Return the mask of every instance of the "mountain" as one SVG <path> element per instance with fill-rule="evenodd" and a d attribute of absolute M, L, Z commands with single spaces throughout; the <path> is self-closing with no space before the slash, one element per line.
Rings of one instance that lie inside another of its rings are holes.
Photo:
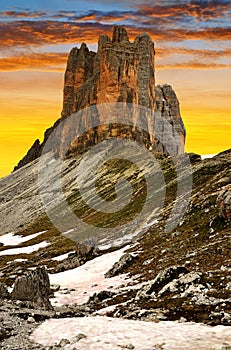
<path fill-rule="evenodd" d="M 154 86 L 153 63 L 153 45 L 146 33 L 130 43 L 124 28 L 115 27 L 112 39 L 104 36 L 99 39 L 98 53 L 90 53 L 85 45 L 71 51 L 68 61 L 64 86 L 64 103 L 62 117 L 47 131 L 42 146 L 37 140 L 17 171 L 0 180 L 0 346 L 2 350 L 68 349 L 118 349 L 211 349 L 228 350 L 231 346 L 231 287 L 230 240 L 231 196 L 230 179 L 231 149 L 203 161 L 199 155 L 183 153 L 185 133 L 176 96 L 170 85 Z M 113 113 L 120 115 L 123 123 L 106 123 Z M 134 71 L 133 80 L 124 67 L 129 67 L 128 72 Z M 137 116 L 142 118 L 141 128 Z M 132 88 L 132 82 L 136 88 L 134 94 Z"/>
<path fill-rule="evenodd" d="M 167 84 L 155 86 L 154 44 L 148 34 L 144 33 L 135 38 L 134 42 L 130 42 L 125 28 L 115 26 L 113 32 L 112 39 L 105 35 L 100 36 L 98 42 L 98 49 L 96 53 L 89 50 L 84 42 L 79 49 L 73 47 L 68 58 L 64 81 L 63 106 L 62 115 L 51 128 L 46 131 L 42 145 L 37 139 L 27 154 L 14 169 L 15 171 L 41 155 L 42 150 L 50 135 L 64 119 L 90 106 L 118 102 L 142 106 L 155 111 L 150 121 L 147 117 L 148 131 L 157 118 L 164 118 L 173 126 L 172 135 L 175 139 L 174 131 L 178 132 L 180 139 L 173 153 L 180 154 L 184 153 L 185 129 L 180 113 L 179 102 L 171 86 Z M 134 121 L 134 126 L 121 126 L 116 123 L 108 125 L 104 125 L 105 117 L 96 110 L 97 127 L 92 128 L 82 135 L 78 126 L 75 134 L 80 138 L 75 142 L 74 151 L 80 153 L 84 151 L 89 147 L 111 137 L 125 137 L 136 141 L 158 152 L 167 152 L 166 147 L 152 134 L 139 129 L 135 114 L 131 115 L 130 119 Z M 73 125 L 69 125 L 69 130 L 65 137 L 72 135 Z M 77 115 L 79 119 L 84 117 Z M 161 123 L 163 128 L 165 123 Z"/>

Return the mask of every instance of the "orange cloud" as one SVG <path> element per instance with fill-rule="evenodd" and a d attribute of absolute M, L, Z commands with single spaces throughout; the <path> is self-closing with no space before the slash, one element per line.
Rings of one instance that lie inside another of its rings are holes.
<path fill-rule="evenodd" d="M 42 71 L 50 71 L 63 72 L 67 61 L 68 53 L 58 52 L 55 53 L 51 52 L 46 53 L 42 52 L 43 53 L 19 54 L 13 56 L 0 58 L 0 72 L 9 71 L 31 70 Z M 183 63 L 164 64 L 158 63 L 156 65 L 157 69 L 217 69 L 230 68 L 231 64 L 217 63 L 213 60 L 231 56 L 231 49 L 227 49 L 219 51 L 211 50 L 200 50 L 184 48 L 176 48 L 168 47 L 170 48 L 157 49 L 156 52 L 157 59 L 165 56 L 169 57 L 174 54 L 195 55 L 195 61 L 191 60 Z M 200 60 L 198 63 L 198 57 Z M 213 62 L 210 61 L 212 58 Z"/>
<path fill-rule="evenodd" d="M 170 56 L 174 54 L 189 55 L 193 55 L 199 57 L 215 59 L 226 57 L 231 57 L 231 49 L 227 49 L 216 51 L 218 50 L 211 50 L 193 49 L 181 47 L 167 47 L 165 48 L 158 48 L 156 49 L 156 53 L 157 57 L 166 57 Z"/>
<path fill-rule="evenodd" d="M 65 67 L 67 59 L 68 53 L 33 53 L 35 54 L 19 55 L 11 57 L 6 57 L 0 58 L 0 71 L 13 71 L 26 70 L 59 71 L 63 71 Z"/>
<path fill-rule="evenodd" d="M 198 62 L 193 61 L 189 61 L 184 63 L 166 64 L 156 64 L 156 67 L 158 70 L 163 69 L 206 69 L 229 69 L 231 68 L 231 64 L 214 63 Z"/>
<path fill-rule="evenodd" d="M 151 5 L 143 4 L 138 6 L 139 11 L 139 15 L 147 16 L 145 17 L 150 18 L 169 18 L 173 17 L 174 20 L 181 19 L 186 16 L 198 19 L 204 20 L 208 20 L 222 17 L 230 11 L 230 1 L 226 0 L 220 0 L 198 1 L 193 0 L 187 3 L 182 3 L 173 1 L 171 5 Z"/>
<path fill-rule="evenodd" d="M 32 11 L 34 12 L 28 11 L 1 11 L 0 14 L 2 18 L 6 17 L 7 18 L 13 17 L 14 18 L 40 18 L 47 15 L 45 12 L 37 11 Z"/>

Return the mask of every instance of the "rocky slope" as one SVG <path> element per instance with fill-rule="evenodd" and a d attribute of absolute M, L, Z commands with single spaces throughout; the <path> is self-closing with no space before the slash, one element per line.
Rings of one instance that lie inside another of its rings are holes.
<path fill-rule="evenodd" d="M 154 44 L 149 36 L 145 33 L 138 36 L 134 42 L 130 42 L 125 28 L 116 26 L 113 32 L 112 39 L 105 35 L 101 36 L 98 41 L 98 49 L 96 53 L 89 50 L 84 42 L 80 48 L 73 48 L 69 55 L 65 74 L 64 85 L 62 117 L 49 129 L 45 133 L 42 145 L 37 139 L 27 154 L 13 170 L 16 170 L 40 156 L 45 143 L 50 135 L 61 121 L 73 114 L 87 107 L 104 103 L 121 102 L 143 106 L 155 112 L 150 121 L 147 117 L 148 131 L 157 118 L 164 118 L 173 126 L 180 136 L 179 146 L 173 151 L 176 155 L 184 152 L 185 131 L 179 108 L 179 102 L 174 91 L 170 85 L 155 86 Z M 71 138 L 70 144 L 76 139 L 69 153 L 80 153 L 103 140 L 112 137 L 125 137 L 136 141 L 159 152 L 167 152 L 166 148 L 149 132 L 142 130 L 137 126 L 135 112 L 130 118 L 134 125 L 119 125 L 115 123 L 104 125 L 105 116 L 96 109 L 94 117 L 97 121 L 97 127 L 88 129 L 82 134 L 79 124 L 71 123 L 68 127 L 65 136 Z M 75 129 L 75 138 L 73 134 L 73 129 Z M 84 124 L 84 117 L 76 116 L 82 118 Z M 174 138 L 174 129 L 172 133 Z"/>
<path fill-rule="evenodd" d="M 17 344 L 24 339 L 20 349 L 46 348 L 30 343 L 28 334 L 46 318 L 73 317 L 100 314 L 112 317 L 159 322 L 163 320 L 173 320 L 201 322 L 214 326 L 220 324 L 231 326 L 231 285 L 230 274 L 231 268 L 229 207 L 231 202 L 227 202 L 229 195 L 231 152 L 227 151 L 213 158 L 202 161 L 199 156 L 190 155 L 192 165 L 193 187 L 190 205 L 181 221 L 171 233 L 165 232 L 165 223 L 174 205 L 177 178 L 172 159 L 160 156 L 158 160 L 160 164 L 167 184 L 165 205 L 158 220 L 152 218 L 140 227 L 139 234 L 132 238 L 132 225 L 125 235 L 116 227 L 117 235 L 109 230 L 108 239 L 103 244 L 115 242 L 122 244 L 118 239 L 122 237 L 130 246 L 124 255 L 113 268 L 104 272 L 110 286 L 112 277 L 126 273 L 131 281 L 115 290 L 105 287 L 94 295 L 82 306 L 55 307 L 54 311 L 41 311 L 32 300 L 17 302 L 9 300 L 9 294 L 2 292 L 2 299 L 0 306 L 0 312 L 5 321 L 1 329 L 2 349 L 18 349 Z M 51 276 L 61 271 L 69 271 L 82 267 L 90 258 L 94 262 L 101 255 L 116 248 L 103 248 L 96 250 L 91 247 L 80 248 L 72 239 L 75 234 L 75 227 L 63 236 L 52 224 L 44 212 L 39 197 L 39 191 L 36 184 L 38 159 L 1 180 L 1 233 L 11 230 L 23 236 L 10 236 L 6 241 L 2 235 L 2 241 L 0 267 L 0 281 L 9 286 L 19 277 L 38 266 L 45 266 Z M 63 182 L 66 196 L 71 208 L 80 218 L 95 224 L 99 228 L 103 226 L 111 228 L 112 218 L 106 214 L 98 216 L 84 206 L 74 182 L 70 181 L 75 175 L 75 169 L 82 156 L 66 159 Z M 143 202 L 144 180 L 133 178 L 132 173 L 135 169 L 123 164 L 124 171 L 129 174 L 131 183 L 135 186 L 135 195 L 136 211 Z M 113 215 L 113 223 L 130 220 L 134 213 L 134 207 L 130 206 L 117 215 Z M 103 177 L 109 176 L 112 182 L 117 182 L 118 171 L 112 172 L 111 168 L 106 167 L 101 169 Z M 105 182 L 101 189 L 103 196 L 107 198 L 113 197 L 113 189 Z M 76 293 L 74 288 L 61 288 L 59 294 L 66 296 Z M 150 170 L 148 161 L 144 159 L 144 168 L 147 174 Z M 50 173 L 46 181 L 55 181 L 56 174 Z M 223 346 L 215 349 L 229 349 L 230 343 L 226 341 Z M 20 244 L 9 242 L 16 237 Z M 53 259 L 63 254 L 62 261 Z M 121 170 L 121 162 L 113 165 Z M 48 242 L 44 247 L 38 244 Z M 49 194 L 54 199 L 55 192 Z M 39 246 L 33 251 L 29 248 Z M 60 287 L 54 285 L 55 291 Z M 90 285 L 94 284 L 93 276 Z M 97 162 L 97 155 L 93 161 Z"/>
<path fill-rule="evenodd" d="M 63 187 L 68 204 L 80 219 L 105 229 L 106 240 L 105 244 L 113 243 L 118 239 L 124 239 L 123 244 L 131 239 L 132 228 L 138 237 L 142 236 L 142 242 L 146 248 L 141 247 L 144 257 L 149 256 L 156 264 L 154 268 L 157 274 L 160 269 L 170 265 L 181 264 L 192 261 L 195 269 L 197 264 L 204 269 L 219 269 L 230 265 L 229 241 L 230 235 L 228 214 L 229 203 L 224 204 L 220 208 L 220 200 L 224 193 L 229 194 L 227 187 L 230 181 L 230 152 L 226 152 L 211 159 L 201 161 L 199 156 L 190 155 L 190 159 L 194 163 L 192 167 L 193 187 L 190 206 L 187 211 L 184 218 L 170 234 L 165 233 L 164 226 L 174 204 L 176 193 L 177 176 L 171 158 L 160 158 L 159 161 L 167 184 L 166 191 L 165 205 L 162 210 L 159 223 L 153 217 L 137 231 L 137 223 L 128 227 L 128 231 L 123 233 L 118 230 L 117 225 L 130 220 L 143 204 L 145 188 L 145 183 L 143 178 L 134 177 L 133 172 L 138 170 L 128 164 L 114 163 L 114 170 L 105 166 L 101 170 L 100 177 L 105 179 L 99 191 L 107 199 L 114 198 L 114 188 L 107 182 L 109 177 L 112 184 L 118 182 L 118 171 L 126 172 L 134 188 L 134 197 L 131 205 L 116 214 L 96 213 L 85 205 L 75 184 L 76 170 L 82 156 L 65 160 L 65 167 L 63 179 Z M 64 235 L 60 235 L 56 227 L 52 225 L 43 207 L 37 182 L 38 170 L 38 159 L 20 170 L 1 180 L 1 206 L 0 221 L 2 234 L 13 231 L 24 236 L 26 243 L 21 243 L 21 247 L 28 247 L 45 240 L 50 244 L 36 252 L 28 254 L 34 258 L 28 261 L 26 265 L 33 267 L 36 260 L 41 261 L 40 253 L 43 257 L 44 265 L 53 263 L 48 261 L 52 257 L 75 249 L 75 242 L 68 240 L 80 232 L 76 230 L 73 222 L 69 222 L 69 226 L 63 228 Z M 2 268 L 6 276 L 15 275 L 14 269 L 25 265 L 14 261 L 15 256 L 8 255 L 4 256 L 4 252 L 15 247 L 5 245 L 0 248 Z M 49 173 L 45 179 L 46 183 L 56 183 L 57 173 Z M 143 168 L 148 176 L 152 168 L 148 165 L 149 160 L 143 159 Z M 55 197 L 57 189 L 55 184 L 49 195 L 51 199 Z M 100 153 L 91 160 L 96 164 L 100 161 Z M 54 214 L 59 213 L 57 203 L 53 203 Z M 28 236 L 28 242 L 26 236 L 35 234 L 37 232 L 42 232 L 36 237 Z M 17 257 L 21 258 L 28 257 L 25 252 Z M 143 259 L 139 259 L 141 265 L 136 269 L 140 272 Z M 155 247 L 155 251 L 150 251 L 149 247 Z M 83 240 L 89 236 L 83 236 L 79 238 Z M 147 273 L 146 267 L 143 272 Z M 114 231 L 112 225 L 116 226 Z M 211 240 L 209 245 L 207 239 Z M 218 204 L 215 203 L 218 197 Z M 138 158 L 142 155 L 137 154 Z M 61 219 L 63 224 L 63 215 Z"/>

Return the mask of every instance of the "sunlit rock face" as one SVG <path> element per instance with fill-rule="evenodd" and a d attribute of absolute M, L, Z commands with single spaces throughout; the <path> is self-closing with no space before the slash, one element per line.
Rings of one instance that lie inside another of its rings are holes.
<path fill-rule="evenodd" d="M 68 58 L 64 81 L 63 106 L 61 117 L 53 126 L 45 132 L 44 140 L 41 146 L 37 141 L 18 165 L 15 170 L 40 156 L 44 145 L 51 134 L 59 123 L 73 114 L 91 106 L 95 106 L 105 103 L 113 103 L 130 104 L 148 109 L 144 119 L 145 128 L 140 128 L 137 122 L 137 111 L 129 113 L 129 122 L 117 123 L 104 124 L 105 113 L 100 113 L 96 107 L 94 116 L 97 126 L 93 128 L 88 128 L 88 116 L 77 116 L 81 121 L 67 123 L 62 131 L 56 132 L 56 139 L 62 140 L 71 145 L 67 154 L 80 153 L 103 140 L 113 137 L 130 139 L 138 142 L 151 150 L 163 153 L 180 154 L 184 153 L 185 129 L 180 113 L 179 102 L 175 93 L 171 86 L 166 84 L 155 86 L 155 55 L 154 44 L 148 34 L 144 33 L 137 36 L 133 42 L 130 41 L 126 29 L 115 25 L 111 39 L 108 35 L 101 35 L 98 40 L 98 48 L 97 52 L 90 51 L 84 42 L 80 48 L 74 47 L 71 51 Z M 171 145 L 169 150 L 155 135 L 157 127 L 160 134 L 165 134 L 176 140 L 174 147 Z M 65 150 L 62 145 L 55 145 L 55 151 L 63 155 Z M 172 126 L 172 130 L 166 130 L 166 121 Z M 83 131 L 77 127 L 84 124 Z"/>
<path fill-rule="evenodd" d="M 149 108 L 154 109 L 155 103 L 155 87 L 154 44 L 151 39 L 147 34 L 143 34 L 137 37 L 134 42 L 130 42 L 126 30 L 122 27 L 115 26 L 114 29 L 112 39 L 105 35 L 99 37 L 98 44 L 98 53 L 90 52 L 85 43 L 79 48 L 73 48 L 70 53 L 67 64 L 64 85 L 64 96 L 62 116 L 66 117 L 77 111 L 90 105 L 108 102 L 123 102 L 139 104 Z"/>

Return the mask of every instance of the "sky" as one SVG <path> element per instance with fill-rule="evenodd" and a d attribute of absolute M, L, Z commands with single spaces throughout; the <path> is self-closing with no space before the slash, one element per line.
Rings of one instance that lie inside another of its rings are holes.
<path fill-rule="evenodd" d="M 97 50 L 97 39 L 100 34 L 107 34 L 111 36 L 113 25 L 125 25 L 132 41 L 139 33 L 146 32 L 151 36 L 155 44 L 156 54 L 156 84 L 167 83 L 172 85 L 180 101 L 181 113 L 187 132 L 186 151 L 202 154 L 214 154 L 230 148 L 231 132 L 231 107 L 230 103 L 231 79 L 231 28 L 230 24 L 231 12 L 231 0 L 201 0 L 163 1 L 118 0 L 114 2 L 103 0 L 82 1 L 78 0 L 1 0 L 0 5 L 0 127 L 0 177 L 8 175 L 38 137 L 42 142 L 44 130 L 51 126 L 60 116 L 62 104 L 63 81 L 67 56 L 71 48 L 86 42 L 91 50 Z"/>

